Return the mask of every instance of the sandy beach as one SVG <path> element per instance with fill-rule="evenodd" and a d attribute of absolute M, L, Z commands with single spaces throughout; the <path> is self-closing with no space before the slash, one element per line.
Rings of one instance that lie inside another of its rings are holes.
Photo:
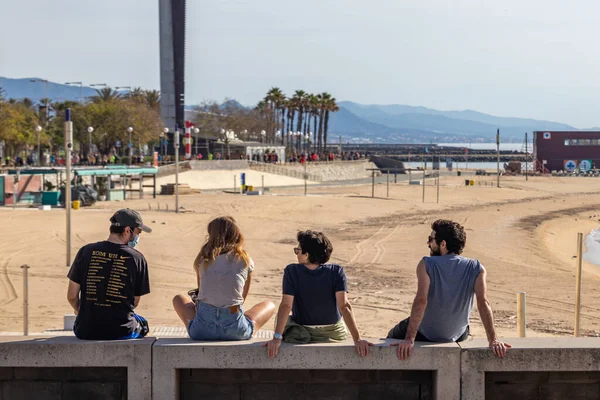
<path fill-rule="evenodd" d="M 429 254 L 425 243 L 432 223 L 437 218 L 455 219 L 466 227 L 468 238 L 464 255 L 478 258 L 487 267 L 489 295 L 500 336 L 516 337 L 516 293 L 527 292 L 527 336 L 569 335 L 573 331 L 577 232 L 588 233 L 600 225 L 600 178 L 535 177 L 526 182 L 524 177 L 503 177 L 501 189 L 495 187 L 495 177 L 473 177 L 478 184 L 466 188 L 463 177 L 441 177 L 440 204 L 436 204 L 436 187 L 426 187 L 426 202 L 422 203 L 422 186 L 408 186 L 406 182 L 390 185 L 390 197 L 386 198 L 386 184 L 376 185 L 375 198 L 371 198 L 371 186 L 311 187 L 306 198 L 302 188 L 274 188 L 267 196 L 246 196 L 214 192 L 181 196 L 180 201 L 187 213 L 164 212 L 166 204 L 172 211 L 176 200 L 169 195 L 124 202 L 104 202 L 73 212 L 72 256 L 84 244 L 105 239 L 108 234 L 108 219 L 116 209 L 127 207 L 137 209 L 155 232 L 141 235 L 139 248 L 149 262 L 152 293 L 142 298 L 139 311 L 154 326 L 179 326 L 180 322 L 172 309 L 171 300 L 174 294 L 191 289 L 194 285 L 192 262 L 204 239 L 206 225 L 213 216 L 232 214 L 240 223 L 247 240 L 247 249 L 257 265 L 247 305 L 266 299 L 279 303 L 283 268 L 294 260 L 295 233 L 302 229 L 324 230 L 334 242 L 333 261 L 344 266 L 349 279 L 349 293 L 362 335 L 382 338 L 397 321 L 408 316 L 416 288 L 415 268 L 421 257 Z M 0 209 L 0 331 L 17 332 L 22 330 L 22 264 L 29 264 L 30 330 L 37 332 L 62 327 L 63 314 L 72 312 L 66 300 L 65 210 L 41 211 L 34 209 Z M 586 336 L 600 334 L 600 267 L 585 262 L 583 275 L 582 330 Z M 472 334 L 477 337 L 486 337 L 475 308 L 471 320 Z M 272 328 L 272 320 L 265 328 Z"/>

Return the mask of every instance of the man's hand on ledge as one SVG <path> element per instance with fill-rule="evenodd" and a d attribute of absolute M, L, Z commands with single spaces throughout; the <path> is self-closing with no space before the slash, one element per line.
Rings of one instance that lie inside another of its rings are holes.
<path fill-rule="evenodd" d="M 374 344 L 366 340 L 358 339 L 360 340 L 355 341 L 355 347 L 358 354 L 362 357 L 366 357 L 369 353 L 369 348 L 370 346 L 374 346 Z"/>
<path fill-rule="evenodd" d="M 496 356 L 500 358 L 504 358 L 506 356 L 507 350 L 507 349 L 513 347 L 509 344 L 504 342 L 496 341 L 498 340 L 494 340 L 489 343 L 490 350 L 491 349 Z"/>
<path fill-rule="evenodd" d="M 401 360 L 405 360 L 409 358 L 412 354 L 412 352 L 414 345 L 414 341 L 408 340 L 403 340 L 401 341 L 396 343 L 392 343 L 391 346 L 397 346 L 398 348 L 397 354 L 399 359 Z"/>
<path fill-rule="evenodd" d="M 268 357 L 272 359 L 276 357 L 278 353 L 282 340 L 280 339 L 273 339 L 269 341 L 262 344 L 262 347 L 267 347 L 267 353 Z"/>

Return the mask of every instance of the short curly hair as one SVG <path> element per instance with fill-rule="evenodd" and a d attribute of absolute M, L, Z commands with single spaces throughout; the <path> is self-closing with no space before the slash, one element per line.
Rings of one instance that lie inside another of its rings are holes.
<path fill-rule="evenodd" d="M 297 237 L 298 242 L 303 253 L 308 253 L 309 262 L 313 264 L 323 264 L 328 262 L 333 251 L 333 247 L 330 241 L 324 233 L 308 230 L 298 232 Z"/>
<path fill-rule="evenodd" d="M 462 252 L 466 244 L 466 233 L 463 227 L 459 223 L 449 220 L 440 219 L 432 223 L 431 228 L 435 233 L 435 243 L 439 246 L 442 241 L 446 241 L 447 249 L 449 253 L 460 255 Z"/>

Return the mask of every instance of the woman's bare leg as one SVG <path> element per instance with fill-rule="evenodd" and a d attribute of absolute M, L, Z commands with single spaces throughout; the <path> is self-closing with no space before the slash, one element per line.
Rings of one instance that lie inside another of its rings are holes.
<path fill-rule="evenodd" d="M 274 303 L 270 301 L 264 301 L 259 303 L 254 306 L 249 310 L 244 313 L 244 315 L 254 322 L 254 331 L 255 333 L 267 323 L 271 318 L 274 314 L 276 310 Z"/>
<path fill-rule="evenodd" d="M 173 305 L 176 312 L 184 324 L 187 330 L 187 328 L 190 322 L 194 319 L 196 312 L 196 307 L 194 303 L 191 299 L 187 294 L 176 295 L 173 299 Z"/>

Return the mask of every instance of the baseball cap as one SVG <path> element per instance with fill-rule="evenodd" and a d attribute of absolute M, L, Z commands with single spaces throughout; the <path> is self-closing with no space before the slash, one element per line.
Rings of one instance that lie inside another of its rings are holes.
<path fill-rule="evenodd" d="M 152 229 L 145 225 L 144 225 L 140 214 L 134 210 L 128 209 L 121 209 L 114 214 L 110 219 L 112 226 L 120 226 L 125 227 L 127 226 L 135 228 L 140 228 L 143 232 L 151 233 Z"/>

